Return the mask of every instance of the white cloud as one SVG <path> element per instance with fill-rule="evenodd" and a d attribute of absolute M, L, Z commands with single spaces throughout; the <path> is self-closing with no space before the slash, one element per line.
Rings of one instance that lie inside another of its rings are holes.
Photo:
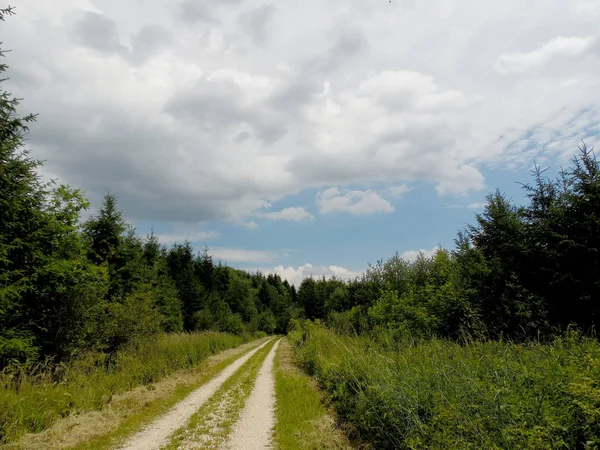
<path fill-rule="evenodd" d="M 253 230 L 258 228 L 258 224 L 254 221 L 244 221 L 246 222 L 241 222 L 240 225 L 248 229 Z"/>
<path fill-rule="evenodd" d="M 247 222 L 266 204 L 306 190 L 378 182 L 399 186 L 416 182 L 433 184 L 440 195 L 461 194 L 486 188 L 483 167 L 523 168 L 542 155 L 551 160 L 573 152 L 581 137 L 598 138 L 600 91 L 597 24 L 600 7 L 597 0 L 507 0 L 499 3 L 470 0 L 367 2 L 340 0 L 333 11 L 321 0 L 267 4 L 263 0 L 221 1 L 216 7 L 205 0 L 184 1 L 148 0 L 142 9 L 137 2 L 104 1 L 32 0 L 19 6 L 18 15 L 2 24 L 4 45 L 14 51 L 6 56 L 10 69 L 5 87 L 24 99 L 21 109 L 40 113 L 27 142 L 34 156 L 47 161 L 44 171 L 85 190 L 96 204 L 108 188 L 119 194 L 126 215 L 137 220 L 197 222 L 216 220 Z M 369 201 L 352 200 L 379 211 L 391 211 L 392 207 L 373 192 Z M 362 207 L 346 205 L 342 194 L 340 207 L 363 213 Z M 309 36 L 297 23 L 311 23 Z M 522 73 L 528 76 L 508 78 L 505 73 Z"/>
<path fill-rule="evenodd" d="M 571 0 L 571 7 L 573 14 L 578 20 L 591 21 L 597 20 L 597 17 L 600 16 L 600 0 Z"/>
<path fill-rule="evenodd" d="M 289 207 L 279 211 L 275 212 L 263 213 L 259 213 L 257 216 L 273 220 L 294 221 L 302 221 L 311 220 L 315 217 L 310 213 L 303 207 Z"/>
<path fill-rule="evenodd" d="M 318 278 L 325 276 L 326 280 L 334 277 L 347 281 L 361 275 L 364 272 L 354 272 L 340 266 L 330 265 L 332 266 L 314 266 L 311 264 L 307 263 L 301 266 L 296 267 L 279 265 L 273 268 L 268 268 L 256 269 L 267 274 L 276 274 L 298 288 L 304 279 L 309 277 Z"/>
<path fill-rule="evenodd" d="M 427 258 L 429 258 L 435 254 L 440 248 L 436 246 L 430 250 L 421 249 L 417 250 L 412 250 L 406 251 L 400 254 L 401 258 L 411 262 L 415 261 L 420 254 Z"/>
<path fill-rule="evenodd" d="M 504 74 L 519 73 L 523 73 L 543 66 L 553 59 L 560 57 L 576 57 L 581 55 L 592 49 L 597 42 L 596 36 L 579 37 L 575 36 L 571 37 L 566 37 L 558 36 L 550 40 L 537 49 L 533 51 L 525 53 L 519 52 L 500 55 L 495 64 L 495 69 Z"/>
<path fill-rule="evenodd" d="M 383 212 L 386 213 L 393 212 L 394 208 L 391 203 L 379 196 L 379 194 L 371 190 L 363 191 L 343 189 L 333 187 L 321 192 L 317 195 L 317 202 L 321 213 L 325 214 L 333 212 L 345 212 L 356 215 L 361 215 L 379 213 Z"/>
<path fill-rule="evenodd" d="M 390 187 L 386 189 L 386 193 L 387 193 L 393 197 L 398 199 L 403 197 L 404 195 L 412 190 L 412 188 L 405 184 L 402 185 Z"/>
<path fill-rule="evenodd" d="M 266 263 L 276 261 L 279 256 L 278 252 L 270 251 L 264 251 L 250 250 L 238 248 L 220 247 L 213 247 L 208 249 L 208 253 L 216 259 L 224 261 L 226 263 L 237 263 L 241 262 L 258 263 Z"/>
<path fill-rule="evenodd" d="M 485 202 L 474 202 L 476 203 L 471 203 L 467 205 L 467 208 L 472 209 L 483 209 L 488 204 Z"/>

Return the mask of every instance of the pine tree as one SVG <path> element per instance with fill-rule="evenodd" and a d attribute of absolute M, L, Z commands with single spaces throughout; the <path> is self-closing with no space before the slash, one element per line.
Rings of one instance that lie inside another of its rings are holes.
<path fill-rule="evenodd" d="M 22 303 L 24 295 L 33 289 L 33 277 L 39 257 L 39 244 L 43 234 L 44 223 L 46 219 L 43 208 L 48 186 L 43 184 L 37 171 L 42 162 L 31 158 L 28 151 L 23 148 L 29 124 L 35 120 L 35 115 L 20 116 L 18 113 L 19 99 L 0 87 L 0 366 L 12 358 L 25 358 L 34 356 L 36 352 L 33 335 L 28 325 L 28 319 Z M 12 8 L 0 9 L 0 20 L 13 14 Z M 0 64 L 0 76 L 6 72 L 9 67 L 5 64 Z M 0 57 L 4 57 L 7 51 L 0 49 Z M 4 83 L 7 78 L 1 78 L 0 83 Z"/>

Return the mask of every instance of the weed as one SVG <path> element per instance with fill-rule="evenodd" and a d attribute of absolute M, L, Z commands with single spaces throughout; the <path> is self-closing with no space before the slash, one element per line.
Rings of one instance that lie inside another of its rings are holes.
<path fill-rule="evenodd" d="M 57 366 L 49 364 L 38 364 L 34 367 L 13 367 L 0 374 L 0 444 L 14 441 L 26 433 L 36 433 L 48 428 L 61 418 L 86 411 L 101 410 L 113 400 L 114 396 L 142 385 L 149 386 L 175 371 L 195 367 L 209 356 L 229 348 L 235 347 L 243 343 L 246 338 L 215 332 L 183 333 L 161 335 L 155 339 L 131 345 L 111 356 L 99 353 L 88 353 L 70 363 Z"/>
<path fill-rule="evenodd" d="M 600 343 L 572 332 L 547 344 L 535 342 L 516 344 L 494 341 L 469 343 L 462 345 L 449 341 L 435 339 L 418 343 L 397 343 L 394 348 L 386 347 L 365 337 L 359 338 L 340 336 L 326 329 L 310 324 L 290 334 L 298 360 L 323 386 L 341 418 L 354 426 L 359 436 L 379 449 L 455 448 L 518 449 L 578 448 L 587 449 L 598 448 L 600 441 Z"/>
<path fill-rule="evenodd" d="M 276 398 L 276 423 L 274 436 L 275 448 L 282 449 L 314 450 L 323 449 L 350 449 L 354 448 L 334 421 L 333 417 L 322 402 L 322 394 L 313 380 L 294 365 L 291 346 L 286 338 L 281 343 L 276 355 L 275 364 Z"/>

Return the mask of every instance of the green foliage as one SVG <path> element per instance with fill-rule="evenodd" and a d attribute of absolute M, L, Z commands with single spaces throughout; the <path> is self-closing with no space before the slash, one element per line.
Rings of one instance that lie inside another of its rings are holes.
<path fill-rule="evenodd" d="M 600 208 L 600 165 L 593 151 L 583 144 L 578 154 L 573 159 L 572 166 L 562 172 L 558 180 L 549 180 L 538 167 L 534 173 L 535 179 L 534 185 L 525 185 L 531 205 L 522 212 L 526 226 L 526 247 L 525 258 L 527 266 L 522 272 L 520 279 L 529 290 L 542 298 L 551 323 L 564 328 L 573 321 L 585 329 L 597 325 L 600 315 Z"/>
<path fill-rule="evenodd" d="M 115 262 L 118 256 L 118 252 L 122 243 L 122 236 L 127 228 L 121 212 L 117 208 L 117 197 L 113 194 L 107 194 L 97 217 L 90 218 L 84 225 L 85 235 L 90 241 L 90 259 L 96 263 L 110 262 Z"/>
<path fill-rule="evenodd" d="M 35 120 L 34 115 L 20 116 L 17 111 L 19 100 L 0 87 L 0 353 L 0 364 L 5 364 L 9 359 L 31 357 L 37 353 L 35 338 L 27 323 L 27 309 L 22 303 L 21 297 L 32 290 L 32 278 L 37 268 L 39 256 L 43 256 L 41 248 L 45 245 L 44 238 L 47 219 L 44 209 L 48 186 L 42 182 L 36 171 L 41 162 L 31 158 L 23 146 L 29 123 Z M 0 9 L 0 19 L 13 14 L 12 9 Z M 7 70 L 6 64 L 0 64 L 0 75 Z M 0 57 L 4 57 L 6 52 L 0 49 Z"/>
<path fill-rule="evenodd" d="M 242 319 L 238 314 L 230 314 L 227 318 L 223 326 L 223 331 L 233 334 L 240 335 L 244 334 L 246 332 L 246 328 Z M 268 333 L 271 334 L 273 333 Z"/>
<path fill-rule="evenodd" d="M 399 298 L 397 291 L 385 291 L 373 307 L 369 308 L 368 313 L 371 320 L 375 327 L 391 330 L 398 338 L 411 337 L 429 337 L 433 329 L 435 329 L 435 317 L 429 315 L 425 304 L 418 301 L 412 292 L 406 293 Z"/>
<path fill-rule="evenodd" d="M 371 334 L 390 333 L 398 339 L 440 337 L 459 340 L 466 335 L 480 339 L 508 339 L 524 342 L 533 337 L 547 339 L 573 323 L 585 331 L 595 327 L 600 317 L 600 166 L 593 152 L 583 145 L 571 168 L 562 172 L 561 177 L 554 181 L 547 179 L 539 168 L 534 172 L 535 182 L 533 186 L 525 185 L 530 201 L 529 205 L 517 207 L 499 191 L 489 194 L 484 212 L 476 216 L 476 223 L 459 232 L 453 252 L 439 248 L 431 258 L 421 254 L 413 261 L 403 260 L 397 253 L 386 261 L 381 260 L 371 266 L 361 278 L 346 282 L 334 279 L 304 279 L 298 292 L 298 301 L 308 319 L 324 319 L 337 331 L 346 334 Z"/>
<path fill-rule="evenodd" d="M 461 345 L 445 340 L 434 339 L 414 345 L 406 341 L 397 342 L 389 335 L 386 345 L 371 339 L 340 336 L 314 324 L 305 323 L 289 335 L 294 346 L 297 359 L 323 386 L 341 418 L 352 425 L 360 437 L 378 449 L 457 448 L 515 449 L 532 448 L 595 448 L 600 442 L 600 346 L 597 341 L 573 332 L 555 338 L 549 345 L 535 342 L 520 345 L 498 342 L 472 342 Z"/>
<path fill-rule="evenodd" d="M 153 338 L 128 344 L 112 355 L 95 352 L 84 353 L 70 362 L 57 365 L 49 362 L 24 364 L 5 369 L 0 375 L 0 445 L 15 440 L 25 433 L 41 431 L 49 427 L 59 418 L 85 411 L 100 409 L 111 401 L 111 397 L 140 385 L 148 385 L 178 370 L 193 368 L 212 355 L 241 344 L 251 338 L 219 333 L 210 332 L 206 333 L 177 333 L 157 335 Z"/>
<path fill-rule="evenodd" d="M 259 314 L 258 323 L 258 329 L 268 334 L 273 334 L 275 330 L 277 325 L 275 317 L 271 310 L 266 310 Z"/>

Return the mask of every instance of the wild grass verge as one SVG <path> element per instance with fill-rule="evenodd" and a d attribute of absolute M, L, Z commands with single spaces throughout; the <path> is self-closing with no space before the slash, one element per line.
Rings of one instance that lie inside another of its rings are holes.
<path fill-rule="evenodd" d="M 274 339 L 259 350 L 234 373 L 217 391 L 190 419 L 185 426 L 175 432 L 166 446 L 162 447 L 162 450 L 173 450 L 183 448 L 221 449 L 232 430 L 233 425 L 237 422 L 247 399 L 253 389 L 258 372 L 269 352 L 278 340 Z"/>
<path fill-rule="evenodd" d="M 315 381 L 303 372 L 294 364 L 292 350 L 288 339 L 282 339 L 275 358 L 276 420 L 274 439 L 276 449 L 287 450 L 350 449 L 354 448 L 340 429 L 336 425 L 332 416 L 322 402 L 321 394 Z"/>
<path fill-rule="evenodd" d="M 57 421 L 53 426 L 39 433 L 27 434 L 17 441 L 0 447 L 7 450 L 38 450 L 59 449 L 82 450 L 110 450 L 116 448 L 130 436 L 169 410 L 193 391 L 207 382 L 240 357 L 264 343 L 267 338 L 262 338 L 224 351 L 209 357 L 200 364 L 192 368 L 180 370 L 155 383 L 137 388 L 114 396 L 113 401 L 100 411 L 91 411 L 66 417 Z"/>
<path fill-rule="evenodd" d="M 47 364 L 13 367 L 0 374 L 0 445 L 14 441 L 24 434 L 40 432 L 52 426 L 58 419 L 86 411 L 101 410 L 111 403 L 115 395 L 128 391 L 138 386 L 149 385 L 178 370 L 192 368 L 207 358 L 224 350 L 238 346 L 251 338 L 213 332 L 195 333 L 165 334 L 144 342 L 133 344 L 113 355 L 99 354 L 87 354 L 67 364 L 53 365 Z"/>
<path fill-rule="evenodd" d="M 554 449 L 600 449 L 600 343 L 573 332 L 557 338 L 550 344 L 532 343 L 519 345 L 502 342 L 475 342 L 463 345 L 448 341 L 438 340 L 385 347 L 368 339 L 341 336 L 313 324 L 306 324 L 288 336 L 294 345 L 296 356 L 304 368 L 322 384 L 341 419 L 351 423 L 360 437 L 379 449 Z"/>

